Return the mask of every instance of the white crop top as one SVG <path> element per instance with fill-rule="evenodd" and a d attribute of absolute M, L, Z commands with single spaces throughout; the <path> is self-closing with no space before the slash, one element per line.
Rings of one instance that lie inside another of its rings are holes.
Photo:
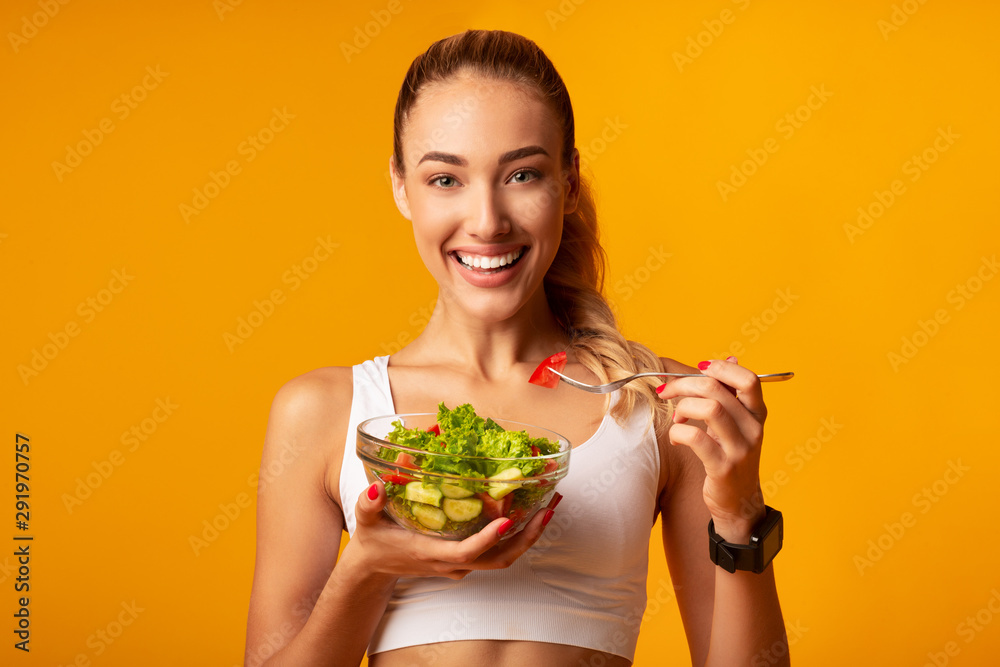
<path fill-rule="evenodd" d="M 657 492 L 660 458 L 653 432 L 643 411 L 636 411 L 623 429 L 607 413 L 594 436 L 572 449 L 568 474 L 557 486 L 563 499 L 541 538 L 508 569 L 474 571 L 460 581 L 440 577 L 399 579 L 385 613 L 370 642 L 369 654 L 420 644 L 427 660 L 435 657 L 434 643 L 461 640 L 524 640 L 572 645 L 605 652 L 633 660 L 642 616 L 645 608 L 648 547 Z M 354 502 L 368 485 L 364 470 L 355 453 L 357 425 L 366 418 L 394 413 L 387 370 L 388 355 L 353 366 L 353 399 L 339 487 L 348 531 L 352 536 L 356 527 Z"/>

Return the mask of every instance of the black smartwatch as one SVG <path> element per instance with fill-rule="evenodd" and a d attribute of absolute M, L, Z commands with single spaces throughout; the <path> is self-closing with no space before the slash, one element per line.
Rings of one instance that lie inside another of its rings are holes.
<path fill-rule="evenodd" d="M 783 524 L 781 512 L 765 505 L 765 517 L 752 531 L 749 544 L 745 545 L 733 544 L 725 541 L 714 531 L 714 519 L 708 523 L 709 540 L 709 554 L 712 562 L 731 573 L 737 570 L 762 573 L 781 548 L 783 541 Z"/>

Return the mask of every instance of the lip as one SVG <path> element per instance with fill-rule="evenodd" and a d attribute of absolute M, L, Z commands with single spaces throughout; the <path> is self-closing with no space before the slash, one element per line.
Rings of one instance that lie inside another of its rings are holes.
<path fill-rule="evenodd" d="M 454 263 L 455 269 L 464 280 L 474 287 L 489 288 L 494 288 L 502 286 L 514 280 L 519 273 L 523 264 L 524 256 L 530 252 L 530 247 L 522 244 L 504 244 L 492 246 L 467 246 L 451 249 L 448 253 L 449 258 Z M 510 268 L 490 274 L 484 274 L 466 269 L 455 253 L 460 252 L 491 257 L 506 254 L 523 247 L 521 258 Z"/>

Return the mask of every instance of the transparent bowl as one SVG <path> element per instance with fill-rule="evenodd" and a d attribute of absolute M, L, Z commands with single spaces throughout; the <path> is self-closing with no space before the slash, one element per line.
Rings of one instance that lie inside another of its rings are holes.
<path fill-rule="evenodd" d="M 557 484 L 568 472 L 571 445 L 566 438 L 550 430 L 527 424 L 499 419 L 493 420 L 506 431 L 526 431 L 531 438 L 545 438 L 559 443 L 560 450 L 553 454 L 528 458 L 533 461 L 545 461 L 545 468 L 536 475 L 507 480 L 501 478 L 465 477 L 423 470 L 435 456 L 457 461 L 464 460 L 475 466 L 487 461 L 502 462 L 501 468 L 511 468 L 528 459 L 506 459 L 463 456 L 425 451 L 391 443 L 384 437 L 393 430 L 392 422 L 399 420 L 407 428 L 426 430 L 436 424 L 437 413 L 415 413 L 380 416 L 363 421 L 357 428 L 357 454 L 363 465 L 370 484 L 380 479 L 385 485 L 389 501 L 384 510 L 398 525 L 416 532 L 456 540 L 463 539 L 477 532 L 496 518 L 505 517 L 515 522 L 502 539 L 508 538 L 522 529 L 538 508 L 543 507 L 552 499 Z"/>

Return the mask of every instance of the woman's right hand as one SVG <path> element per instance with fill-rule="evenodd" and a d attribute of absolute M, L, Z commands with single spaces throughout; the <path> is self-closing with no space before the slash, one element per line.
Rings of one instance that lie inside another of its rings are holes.
<path fill-rule="evenodd" d="M 398 526 L 382 511 L 388 500 L 382 482 L 375 482 L 360 494 L 355 507 L 356 529 L 344 551 L 342 558 L 350 558 L 368 574 L 378 573 L 392 577 L 411 576 L 431 576 L 461 579 L 474 570 L 501 569 L 509 566 L 532 546 L 541 535 L 561 497 L 557 492 L 548 507 L 538 511 L 519 533 L 500 544 L 502 533 L 510 526 L 509 519 L 499 518 L 486 525 L 481 531 L 461 541 L 447 540 L 410 531 Z"/>

